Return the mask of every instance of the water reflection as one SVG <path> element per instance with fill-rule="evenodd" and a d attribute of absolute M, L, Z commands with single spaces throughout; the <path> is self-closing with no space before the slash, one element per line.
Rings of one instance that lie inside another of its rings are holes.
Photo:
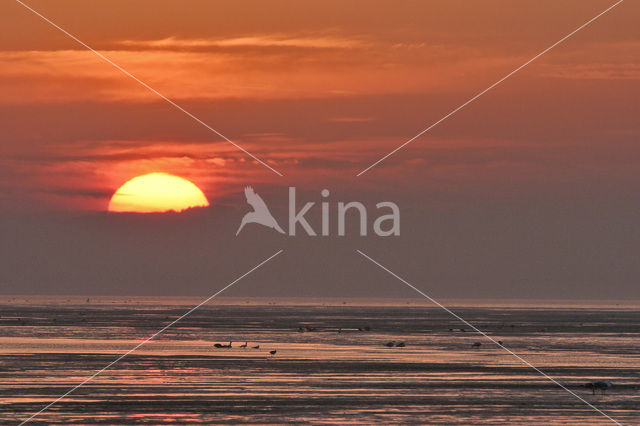
<path fill-rule="evenodd" d="M 472 332 L 460 330 L 461 325 L 440 309 L 423 306 L 378 304 L 312 305 L 250 304 L 243 302 L 203 308 L 78 390 L 38 417 L 41 422 L 125 424 L 219 423 L 346 422 L 400 422 L 461 424 L 543 422 L 606 423 L 606 419 L 487 340 L 476 350 L 471 345 L 480 338 Z M 141 303 L 67 304 L 42 300 L 37 304 L 7 304 L 0 319 L 0 384 L 3 403 L 0 409 L 0 423 L 22 420 L 184 312 L 185 308 L 163 301 L 162 307 Z M 515 308 L 495 307 L 460 307 L 456 312 L 617 419 L 629 423 L 638 422 L 639 385 L 637 344 L 640 315 L 635 309 L 552 308 L 519 307 Z M 603 396 L 579 386 L 592 380 L 611 380 L 615 386 Z M 406 347 L 384 347 L 385 341 L 406 341 Z M 213 343 L 237 342 L 231 348 L 215 349 Z"/>

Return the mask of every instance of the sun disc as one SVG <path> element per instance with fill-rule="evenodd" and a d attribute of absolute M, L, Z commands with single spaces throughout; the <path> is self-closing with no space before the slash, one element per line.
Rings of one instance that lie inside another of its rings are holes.
<path fill-rule="evenodd" d="M 138 176 L 126 182 L 113 194 L 108 207 L 108 212 L 128 212 L 145 213 L 174 211 L 178 212 L 195 207 L 207 207 L 209 203 L 203 192 L 194 184 L 188 180 L 177 176 L 165 173 L 152 173 Z"/>

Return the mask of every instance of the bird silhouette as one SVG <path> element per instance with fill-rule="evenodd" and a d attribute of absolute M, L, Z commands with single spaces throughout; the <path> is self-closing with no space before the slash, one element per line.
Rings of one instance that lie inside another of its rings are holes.
<path fill-rule="evenodd" d="M 275 220 L 262 198 L 254 191 L 252 187 L 246 186 L 244 191 L 248 203 L 253 209 L 253 211 L 246 213 L 242 220 L 240 225 L 236 233 L 237 236 L 244 226 L 249 223 L 257 223 L 274 229 L 283 235 L 285 233 Z"/>
<path fill-rule="evenodd" d="M 253 349 L 259 349 L 260 347 L 260 345 L 255 345 L 257 346 L 252 346 Z"/>
<path fill-rule="evenodd" d="M 611 387 L 612 387 L 612 383 L 608 380 L 604 381 L 596 381 L 587 383 L 583 386 L 591 389 L 593 394 L 595 395 L 596 388 L 597 389 L 599 389 L 603 395 L 605 394 L 607 389 Z"/>
<path fill-rule="evenodd" d="M 248 342 L 245 342 L 245 344 L 238 346 L 241 348 L 247 348 L 247 346 Z"/>
<path fill-rule="evenodd" d="M 271 355 L 275 355 L 277 351 L 278 350 L 272 350 L 269 352 Z"/>

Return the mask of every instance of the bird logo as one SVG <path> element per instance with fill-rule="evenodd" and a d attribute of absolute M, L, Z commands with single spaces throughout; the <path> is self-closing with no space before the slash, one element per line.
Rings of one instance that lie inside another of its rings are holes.
<path fill-rule="evenodd" d="M 236 233 L 236 237 L 247 223 L 257 223 L 274 229 L 280 233 L 285 234 L 284 230 L 280 227 L 268 208 L 263 199 L 254 191 L 252 187 L 246 186 L 244 190 L 247 202 L 253 209 L 253 211 L 246 213 L 242 220 L 240 225 Z"/>

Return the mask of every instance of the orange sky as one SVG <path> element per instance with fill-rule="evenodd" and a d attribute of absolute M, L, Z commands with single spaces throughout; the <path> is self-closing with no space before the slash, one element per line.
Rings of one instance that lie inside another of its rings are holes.
<path fill-rule="evenodd" d="M 317 186 L 318 176 L 325 178 L 325 186 L 347 185 L 408 193 L 471 192 L 524 187 L 535 193 L 546 188 L 606 181 L 610 185 L 634 185 L 638 183 L 637 99 L 640 87 L 640 5 L 636 2 L 625 3 L 362 178 L 355 184 L 353 175 L 614 2 L 605 0 L 547 1 L 536 0 L 471 2 L 463 1 L 369 2 L 256 2 L 160 1 L 146 2 L 61 0 L 56 2 L 29 1 L 34 8 L 287 175 L 279 178 L 154 95 L 13 1 L 0 5 L 0 140 L 0 198 L 4 204 L 36 208 L 104 210 L 112 192 L 130 177 L 155 171 L 174 173 L 195 181 L 213 201 L 249 183 Z"/>
<path fill-rule="evenodd" d="M 611 5 L 615 0 L 359 1 L 129 1 L 31 0 L 27 3 L 285 174 L 278 177 L 13 1 L 0 2 L 0 231 L 0 280 L 3 293 L 144 294 L 210 294 L 214 282 L 227 282 L 279 249 L 287 252 L 250 283 L 244 283 L 229 295 L 408 296 L 374 269 L 364 268 L 354 249 L 361 249 L 439 297 L 637 297 L 640 241 L 640 160 L 638 95 L 640 91 L 640 2 L 628 0 L 365 175 L 355 174 Z M 392 200 L 401 208 L 401 236 L 383 239 L 369 236 L 291 238 L 258 226 L 233 236 L 247 207 L 242 189 L 252 185 L 281 223 L 287 223 L 287 187 L 297 186 L 299 199 L 317 202 L 309 219 L 317 225 L 321 188 L 330 189 L 329 202 L 359 200 L 374 211 L 376 202 Z M 132 216 L 105 213 L 113 192 L 132 177 L 154 172 L 172 173 L 191 180 L 203 190 L 211 207 L 181 214 Z"/>

